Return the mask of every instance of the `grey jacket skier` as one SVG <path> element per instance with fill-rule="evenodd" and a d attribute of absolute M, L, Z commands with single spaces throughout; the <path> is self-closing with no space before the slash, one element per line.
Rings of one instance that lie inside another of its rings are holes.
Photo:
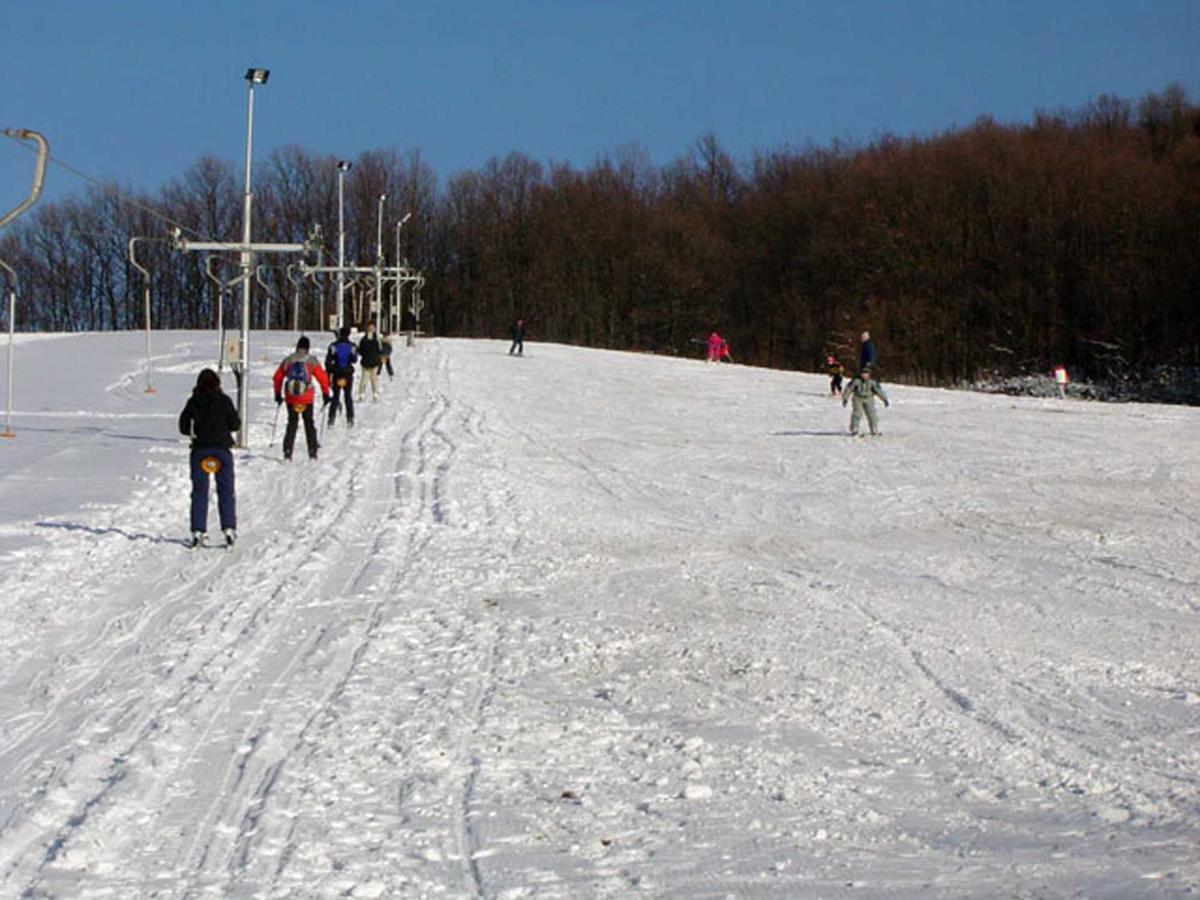
<path fill-rule="evenodd" d="M 852 398 L 853 404 L 849 430 L 850 435 L 857 435 L 862 416 L 865 411 L 871 435 L 878 435 L 878 420 L 874 397 L 878 396 L 887 408 L 890 404 L 889 399 L 879 383 L 871 377 L 871 369 L 866 365 L 859 374 L 849 382 L 842 394 L 843 408 Z"/>

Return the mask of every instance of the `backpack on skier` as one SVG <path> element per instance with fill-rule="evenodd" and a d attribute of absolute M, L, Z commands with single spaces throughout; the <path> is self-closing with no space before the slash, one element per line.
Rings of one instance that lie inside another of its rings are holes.
<path fill-rule="evenodd" d="M 302 361 L 295 361 L 289 367 L 285 375 L 283 386 L 285 399 L 290 405 L 302 407 L 307 405 L 311 389 L 311 376 L 307 364 Z"/>

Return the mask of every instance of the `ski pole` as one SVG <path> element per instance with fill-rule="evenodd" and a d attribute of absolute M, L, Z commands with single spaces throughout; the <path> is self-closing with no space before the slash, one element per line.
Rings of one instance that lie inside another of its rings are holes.
<path fill-rule="evenodd" d="M 268 446 L 273 446 L 274 438 L 276 434 L 277 426 L 280 413 L 282 408 L 282 404 L 277 404 L 276 413 L 273 422 L 270 439 Z"/>

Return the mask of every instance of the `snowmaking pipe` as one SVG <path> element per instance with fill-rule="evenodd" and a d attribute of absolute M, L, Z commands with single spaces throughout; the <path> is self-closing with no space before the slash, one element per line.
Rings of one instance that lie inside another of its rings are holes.
<path fill-rule="evenodd" d="M 15 434 L 12 429 L 12 409 L 14 358 L 14 328 L 17 279 L 15 271 L 1 259 L 0 266 L 8 277 L 10 283 L 8 312 L 9 322 L 9 331 L 7 361 L 6 400 L 6 417 L 5 430 L 0 433 L 0 437 L 13 438 Z"/>
<path fill-rule="evenodd" d="M 38 156 L 35 168 L 31 192 L 28 198 L 15 208 L 0 218 L 0 229 L 5 226 L 35 204 L 41 196 L 49 153 L 48 144 L 43 136 L 38 132 L 26 129 L 6 129 L 2 132 L 5 136 L 21 141 L 32 139 L 38 144 Z"/>
<path fill-rule="evenodd" d="M 394 293 L 390 326 L 389 331 L 397 332 L 401 323 L 402 309 L 402 284 L 401 271 L 402 267 L 401 246 L 401 231 L 403 227 L 413 216 L 412 211 L 408 211 L 396 224 L 395 281 Z"/>

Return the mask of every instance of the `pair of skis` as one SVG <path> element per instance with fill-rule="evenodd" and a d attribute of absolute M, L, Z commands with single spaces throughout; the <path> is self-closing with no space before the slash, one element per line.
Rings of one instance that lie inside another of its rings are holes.
<path fill-rule="evenodd" d="M 283 404 L 276 404 L 276 413 L 273 422 L 268 446 L 273 446 L 277 430 L 278 423 Z M 323 438 L 327 421 L 327 415 L 324 407 L 320 412 L 320 420 L 318 426 L 318 446 Z M 314 414 L 316 413 L 314 408 Z"/>
<path fill-rule="evenodd" d="M 190 548 L 197 549 L 208 546 L 206 542 L 207 536 L 205 532 L 197 531 L 193 532 L 190 544 Z M 226 549 L 232 549 L 236 542 L 236 531 L 232 528 L 223 530 L 224 545 Z"/>

